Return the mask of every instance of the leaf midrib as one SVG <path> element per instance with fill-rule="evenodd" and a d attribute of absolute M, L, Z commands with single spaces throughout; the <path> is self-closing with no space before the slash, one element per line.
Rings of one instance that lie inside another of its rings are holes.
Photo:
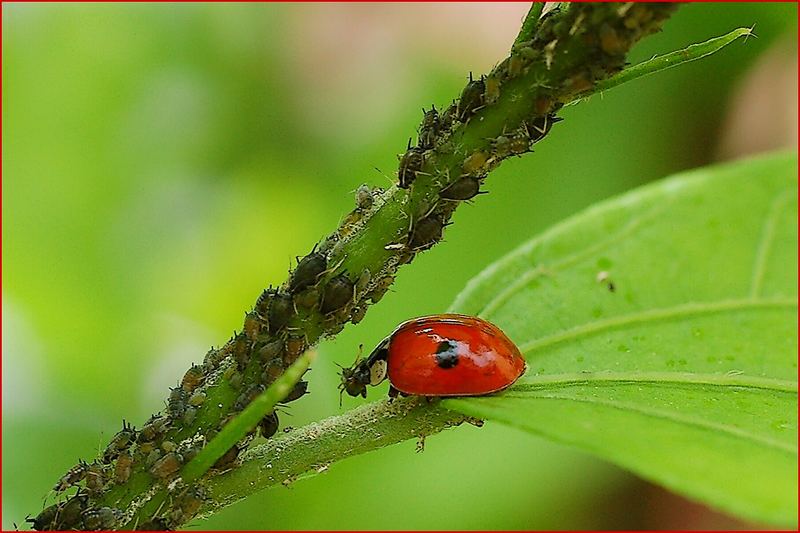
<path fill-rule="evenodd" d="M 739 438 L 762 444 L 771 448 L 796 456 L 798 452 L 797 446 L 748 432 L 738 427 L 688 416 L 676 412 L 650 408 L 644 408 L 638 405 L 627 402 L 597 399 L 585 399 L 551 393 L 547 394 L 538 394 L 534 397 L 528 394 L 510 391 L 503 396 L 507 399 L 540 400 L 559 400 L 596 405 L 639 414 L 698 428 L 709 432 L 721 432 Z"/>

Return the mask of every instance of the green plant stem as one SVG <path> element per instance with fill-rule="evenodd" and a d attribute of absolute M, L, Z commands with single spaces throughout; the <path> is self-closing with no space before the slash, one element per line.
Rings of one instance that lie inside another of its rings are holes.
<path fill-rule="evenodd" d="M 361 454 L 409 439 L 421 439 L 473 419 L 459 413 L 440 408 L 437 402 L 430 403 L 422 397 L 396 399 L 392 402 L 382 401 L 364 405 L 339 416 L 335 416 L 275 437 L 263 444 L 248 451 L 242 458 L 242 466 L 210 480 L 206 487 L 211 497 L 204 511 L 206 515 L 270 486 L 290 483 L 299 478 L 324 472 L 331 463 L 342 458 Z"/>
<path fill-rule="evenodd" d="M 753 35 L 751 28 L 739 28 L 722 36 L 710 39 L 702 43 L 693 44 L 683 49 L 656 56 L 651 59 L 627 68 L 616 74 L 604 80 L 598 82 L 591 90 L 591 94 L 602 92 L 633 80 L 683 64 L 703 58 L 715 53 L 741 37 Z M 582 96 L 574 101 L 577 102 L 587 97 Z"/>
<path fill-rule="evenodd" d="M 534 36 L 535 31 L 542 13 L 545 3 L 543 2 L 533 2 L 531 7 L 524 20 L 523 21 L 521 29 L 512 47 L 519 45 L 524 42 L 531 40 Z"/>

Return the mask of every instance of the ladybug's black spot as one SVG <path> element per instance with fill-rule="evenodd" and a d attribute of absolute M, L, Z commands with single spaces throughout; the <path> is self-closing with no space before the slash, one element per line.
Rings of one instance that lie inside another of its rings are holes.
<path fill-rule="evenodd" d="M 449 340 L 440 342 L 437 348 L 436 355 L 435 355 L 437 364 L 440 368 L 447 369 L 452 368 L 458 364 L 457 343 Z"/>

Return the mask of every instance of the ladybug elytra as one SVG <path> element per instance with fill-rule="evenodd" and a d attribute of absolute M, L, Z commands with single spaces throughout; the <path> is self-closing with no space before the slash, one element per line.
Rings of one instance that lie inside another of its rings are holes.
<path fill-rule="evenodd" d="M 525 372 L 526 364 L 517 347 L 498 327 L 478 317 L 455 314 L 441 314 L 417 318 L 402 323 L 365 358 L 357 360 L 353 366 L 342 370 L 340 390 L 352 396 L 366 397 L 366 386 L 377 385 L 388 378 L 390 382 L 390 397 L 398 394 L 428 396 L 472 396 L 489 394 L 506 388 L 512 384 Z"/>

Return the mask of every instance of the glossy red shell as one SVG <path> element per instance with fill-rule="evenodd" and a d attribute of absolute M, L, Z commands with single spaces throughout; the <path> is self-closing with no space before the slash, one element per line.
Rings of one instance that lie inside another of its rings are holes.
<path fill-rule="evenodd" d="M 515 344 L 495 325 L 476 317 L 452 314 L 443 314 L 417 318 L 401 324 L 389 337 L 387 364 L 389 380 L 396 389 L 406 394 L 429 396 L 471 396 L 488 394 L 506 388 L 516 381 L 525 370 L 525 362 Z M 457 363 L 447 369 L 437 363 L 437 351 L 443 342 L 449 342 L 457 356 Z"/>

